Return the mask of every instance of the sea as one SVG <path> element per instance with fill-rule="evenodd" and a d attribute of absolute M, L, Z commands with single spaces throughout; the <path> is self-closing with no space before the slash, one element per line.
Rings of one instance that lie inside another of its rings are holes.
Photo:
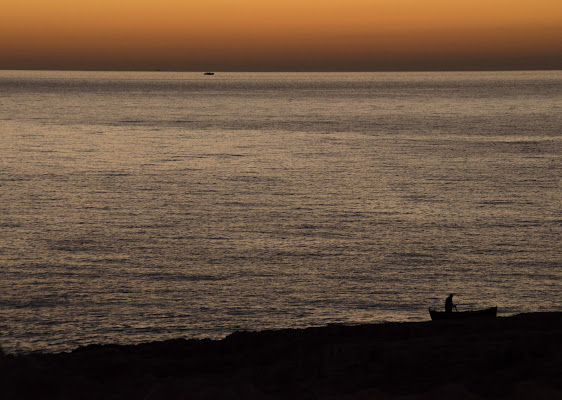
<path fill-rule="evenodd" d="M 262 73 L 134 72 L 0 71 L 0 346 L 6 353 L 59 352 L 90 344 L 131 344 L 175 338 L 220 339 L 236 331 L 245 331 L 429 320 L 428 307 L 443 308 L 447 294 L 454 292 L 459 311 L 497 306 L 499 316 L 542 311 L 562 311 L 562 71 L 377 73 Z"/>

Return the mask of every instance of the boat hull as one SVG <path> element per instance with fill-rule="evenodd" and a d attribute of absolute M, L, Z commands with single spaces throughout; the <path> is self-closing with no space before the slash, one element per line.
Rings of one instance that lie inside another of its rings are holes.
<path fill-rule="evenodd" d="M 497 307 L 491 307 L 486 309 L 480 310 L 469 311 L 459 312 L 442 312 L 430 309 L 429 310 L 430 316 L 432 320 L 454 320 L 458 319 L 483 318 L 495 318 L 497 314 Z"/>

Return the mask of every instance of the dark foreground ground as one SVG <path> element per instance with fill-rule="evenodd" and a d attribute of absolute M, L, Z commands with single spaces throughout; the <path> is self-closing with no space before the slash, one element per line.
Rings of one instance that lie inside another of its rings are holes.
<path fill-rule="evenodd" d="M 0 399 L 49 398 L 72 399 L 379 399 L 469 399 L 492 398 L 521 399 L 562 399 L 562 313 L 533 313 L 492 320 L 410 323 L 352 326 L 332 326 L 310 329 L 235 333 L 220 341 L 183 339 L 127 346 L 110 345 L 81 347 L 70 353 L 15 356 L 0 356 Z"/>

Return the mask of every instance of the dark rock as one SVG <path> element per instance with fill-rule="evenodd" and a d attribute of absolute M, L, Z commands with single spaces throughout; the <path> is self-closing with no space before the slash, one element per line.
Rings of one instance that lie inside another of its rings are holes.
<path fill-rule="evenodd" d="M 0 357 L 0 382 L 3 399 L 35 398 L 80 399 L 98 398 L 111 399 L 269 399 L 420 398 L 424 399 L 455 398 L 471 399 L 494 398 L 562 398 L 562 313 L 537 313 L 490 320 L 454 321 L 348 326 L 255 332 L 237 332 L 220 341 L 179 339 L 134 345 L 92 345 L 79 348 L 70 353 L 51 354 L 9 355 Z"/>

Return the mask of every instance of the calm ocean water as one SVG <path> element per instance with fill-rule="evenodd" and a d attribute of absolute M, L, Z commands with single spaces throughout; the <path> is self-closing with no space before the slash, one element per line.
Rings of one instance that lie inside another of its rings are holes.
<path fill-rule="evenodd" d="M 0 346 L 9 352 L 69 350 L 88 343 L 133 343 L 170 338 L 220 338 L 234 331 L 380 322 L 428 320 L 427 306 L 442 306 L 448 293 L 456 291 L 459 310 L 498 305 L 500 315 L 532 311 L 561 311 L 560 285 L 562 277 L 562 72 L 396 73 L 218 73 L 210 78 L 199 73 L 0 72 Z"/>

